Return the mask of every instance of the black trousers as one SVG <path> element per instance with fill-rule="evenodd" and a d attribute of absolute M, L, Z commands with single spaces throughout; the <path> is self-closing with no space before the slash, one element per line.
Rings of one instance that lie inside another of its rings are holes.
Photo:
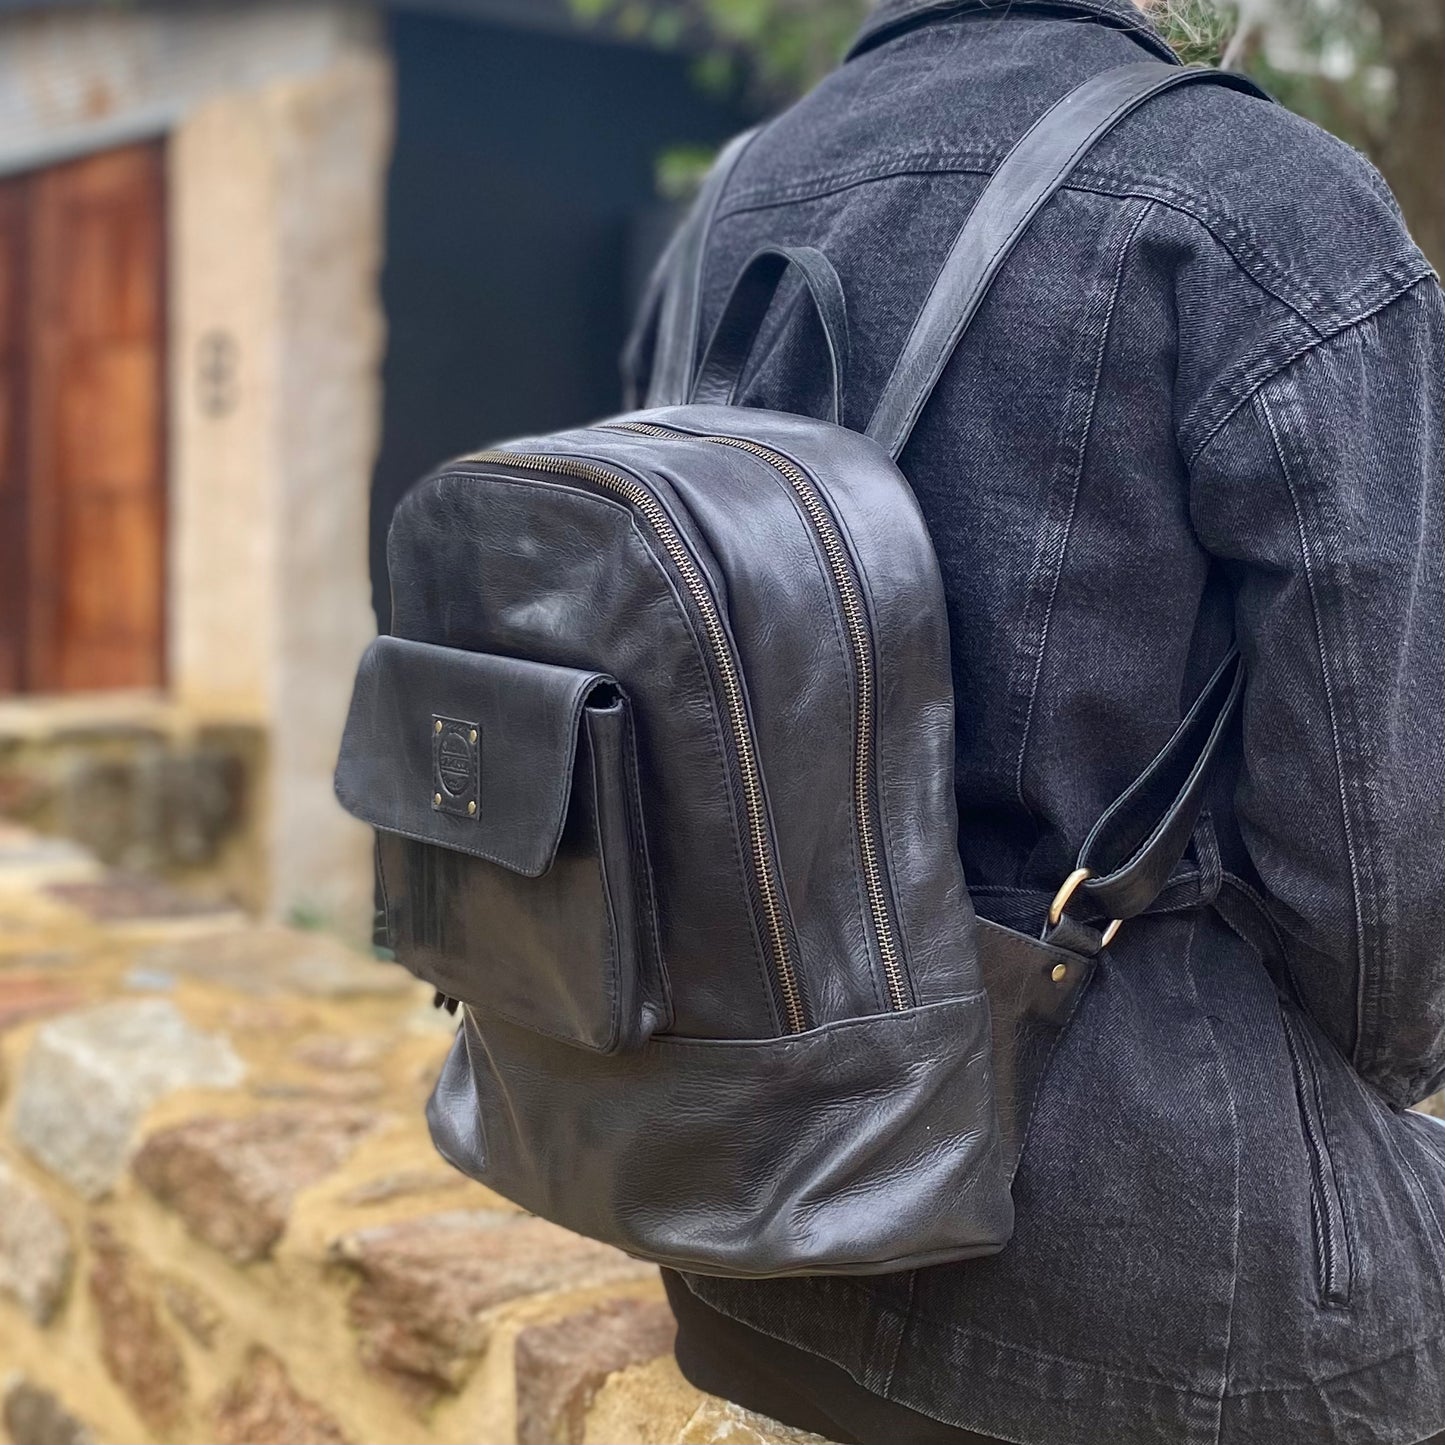
<path fill-rule="evenodd" d="M 669 1300 L 679 1323 L 677 1358 L 682 1372 L 693 1385 L 793 1427 L 810 1431 L 840 1445 L 1001 1445 L 1000 1441 L 945 1424 L 867 1391 L 840 1367 L 783 1342 L 769 1339 L 760 1351 L 758 1333 L 701 1303 L 672 1271 L 662 1270 Z M 1445 1445 L 1444 1432 L 1418 1445 Z"/>

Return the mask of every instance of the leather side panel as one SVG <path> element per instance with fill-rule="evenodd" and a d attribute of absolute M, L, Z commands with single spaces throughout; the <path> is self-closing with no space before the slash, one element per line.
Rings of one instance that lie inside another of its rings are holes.
<path fill-rule="evenodd" d="M 1009 1180 L 1013 1179 L 1026 1139 L 1032 1111 L 1052 1055 L 1094 971 L 1094 961 L 1049 945 L 982 918 L 978 923 L 979 952 L 992 1018 L 992 1070 L 1001 1142 Z"/>
<path fill-rule="evenodd" d="M 783 1039 L 711 1041 L 656 1037 L 639 1051 L 603 1057 L 570 1049 L 469 1009 L 427 1111 L 434 1139 L 446 1159 L 526 1209 L 645 1258 L 696 1272 L 758 1277 L 816 1273 L 881 1273 L 996 1252 L 1012 1231 L 1012 1201 L 1000 1166 L 988 1081 L 988 1015 L 982 996 L 837 1024 Z"/>

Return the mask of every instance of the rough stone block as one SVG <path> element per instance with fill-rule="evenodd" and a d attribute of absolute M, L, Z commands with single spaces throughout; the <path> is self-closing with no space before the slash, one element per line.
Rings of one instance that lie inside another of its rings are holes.
<path fill-rule="evenodd" d="M 665 1301 L 626 1298 L 611 1300 L 561 1320 L 527 1327 L 516 1337 L 515 1356 L 518 1445 L 582 1445 L 587 1414 L 601 1386 L 614 1372 L 655 1359 L 671 1350 L 676 1331 L 675 1321 Z"/>
<path fill-rule="evenodd" d="M 337 1168 L 349 1156 L 359 1139 L 376 1126 L 376 1116 L 368 1111 L 311 1106 L 276 1109 L 240 1118 L 208 1117 L 191 1120 L 153 1134 L 137 1153 L 133 1167 L 136 1177 L 151 1193 L 178 1213 L 190 1232 L 240 1264 L 265 1257 L 284 1233 L 296 1193 Z"/>
<path fill-rule="evenodd" d="M 210 1297 L 187 1281 L 175 1276 L 168 1276 L 161 1281 L 160 1290 L 161 1296 L 169 1313 L 199 1345 L 206 1349 L 213 1348 L 224 1321 L 221 1310 Z"/>
<path fill-rule="evenodd" d="M 512 1300 L 539 1293 L 651 1276 L 654 1269 L 604 1245 L 583 1239 L 539 1219 L 493 1210 L 447 1212 L 351 1233 L 333 1243 L 333 1257 L 354 1269 L 362 1279 L 350 1300 L 350 1315 L 359 1332 L 362 1361 L 406 1384 L 428 1388 L 455 1388 L 463 1382 L 491 1331 L 486 1311 Z"/>
<path fill-rule="evenodd" d="M 458 1192 L 468 1187 L 469 1181 L 460 1173 L 429 1169 L 395 1170 L 354 1186 L 341 1196 L 341 1202 L 352 1207 L 366 1207 L 388 1203 L 397 1199 L 417 1195 L 446 1192 Z"/>
<path fill-rule="evenodd" d="M 245 824 L 250 779 L 249 750 L 243 746 L 187 745 L 178 748 L 157 731 L 109 721 L 92 728 L 59 730 L 52 739 L 51 810 L 58 828 L 107 863 L 144 872 L 213 862 L 222 844 Z M 41 767 L 46 761 L 43 751 L 36 759 Z"/>
<path fill-rule="evenodd" d="M 92 1224 L 90 1288 L 100 1332 L 100 1354 L 108 1372 L 129 1398 L 141 1418 L 153 1432 L 164 1435 L 180 1420 L 187 1398 L 187 1375 L 180 1349 L 164 1323 L 147 1270 L 104 1224 Z"/>
<path fill-rule="evenodd" d="M 670 1353 L 647 1363 L 631 1366 L 610 1376 L 602 1385 L 588 1411 L 583 1439 L 586 1445 L 611 1445 L 622 1440 L 641 1445 L 675 1445 L 684 1429 L 707 1397 L 684 1378 Z"/>
<path fill-rule="evenodd" d="M 20 1376 L 8 1382 L 0 1415 L 6 1433 L 10 1440 L 28 1445 L 94 1445 L 94 1433 L 54 1393 Z"/>
<path fill-rule="evenodd" d="M 46 1325 L 55 1313 L 67 1289 L 73 1265 L 73 1249 L 68 1227 L 40 1192 L 0 1158 L 0 1293 L 14 1297 L 38 1325 Z"/>
<path fill-rule="evenodd" d="M 350 1036 L 339 1034 L 313 1033 L 300 1040 L 292 1051 L 292 1057 L 306 1067 L 330 1073 L 370 1069 L 381 1061 L 389 1050 L 390 1040 L 376 1035 Z"/>
<path fill-rule="evenodd" d="M 406 993 L 416 988 L 413 980 L 398 967 L 364 956 L 326 933 L 259 925 L 157 946 L 144 952 L 136 961 L 139 967 L 198 979 L 249 994 L 339 998 Z"/>
<path fill-rule="evenodd" d="M 687 1423 L 678 1437 L 678 1445 L 829 1445 L 824 1437 L 792 1428 L 757 1414 L 731 1402 L 709 1396 Z"/>
<path fill-rule="evenodd" d="M 230 905 L 181 891 L 160 879 L 140 874 L 113 872 L 94 880 L 51 883 L 46 890 L 48 895 L 84 914 L 94 922 L 115 924 L 142 921 L 187 919 L 229 915 L 232 911 Z"/>
<path fill-rule="evenodd" d="M 196 1031 L 167 999 L 146 999 L 102 1005 L 48 1022 L 38 1030 L 23 1063 L 18 1084 L 13 1130 L 18 1143 L 35 1159 L 92 1201 L 108 1192 L 123 1171 L 143 1112 L 166 1094 L 185 1088 L 228 1088 L 238 1084 L 245 1069 L 225 1038 Z"/>
<path fill-rule="evenodd" d="M 70 1010 L 84 1002 L 84 995 L 78 990 L 65 987 L 48 978 L 31 974 L 0 975 L 0 1032 L 24 1022 Z"/>
<path fill-rule="evenodd" d="M 386 1090 L 385 1079 L 374 1073 L 348 1072 L 343 1074 L 317 1076 L 305 1080 L 275 1079 L 256 1086 L 254 1091 L 258 1097 L 277 1100 L 322 1101 L 332 1104 L 357 1104 L 380 1097 Z"/>
<path fill-rule="evenodd" d="M 297 1391 L 282 1361 L 262 1347 L 252 1348 L 239 1375 L 215 1400 L 211 1408 L 215 1445 L 347 1445 L 347 1436 L 329 1413 Z"/>

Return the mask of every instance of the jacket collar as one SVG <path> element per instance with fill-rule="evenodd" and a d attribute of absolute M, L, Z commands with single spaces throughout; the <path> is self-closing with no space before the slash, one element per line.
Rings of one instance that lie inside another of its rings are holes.
<path fill-rule="evenodd" d="M 1090 19 L 1127 31 L 1143 46 L 1162 59 L 1178 64 L 1178 58 L 1160 33 L 1132 0 L 879 0 L 848 51 L 848 59 L 889 38 L 901 29 L 931 18 L 949 15 L 995 11 L 1001 16 L 1014 12 L 1047 13 Z"/>

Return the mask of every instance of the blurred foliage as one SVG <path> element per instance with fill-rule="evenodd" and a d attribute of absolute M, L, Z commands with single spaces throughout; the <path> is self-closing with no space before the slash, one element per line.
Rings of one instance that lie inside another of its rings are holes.
<path fill-rule="evenodd" d="M 1227 64 L 1251 74 L 1286 105 L 1365 151 L 1385 173 L 1426 253 L 1440 266 L 1445 260 L 1445 169 L 1439 161 L 1445 127 L 1445 4 L 1440 0 L 1156 0 L 1143 7 L 1186 63 Z M 568 0 L 579 18 L 653 44 L 692 52 L 699 84 L 714 92 L 735 96 L 760 109 L 780 105 L 806 90 L 835 65 L 869 9 L 868 0 Z M 694 146 L 665 153 L 658 164 L 658 192 L 669 199 L 686 199 L 706 168 L 707 154 Z"/>
<path fill-rule="evenodd" d="M 1268 6 L 1256 5 L 1231 18 L 1235 33 L 1230 61 L 1256 78 L 1283 103 L 1362 149 L 1369 149 L 1388 119 L 1394 85 L 1385 63 L 1379 16 L 1369 5 L 1328 0 L 1272 0 Z"/>
<path fill-rule="evenodd" d="M 867 0 L 569 0 L 575 14 L 585 21 L 606 21 L 619 33 L 665 47 L 689 46 L 697 54 L 696 71 L 699 82 L 711 91 L 726 93 L 750 92 L 754 98 L 773 103 L 802 93 L 837 63 L 870 7 Z"/>

